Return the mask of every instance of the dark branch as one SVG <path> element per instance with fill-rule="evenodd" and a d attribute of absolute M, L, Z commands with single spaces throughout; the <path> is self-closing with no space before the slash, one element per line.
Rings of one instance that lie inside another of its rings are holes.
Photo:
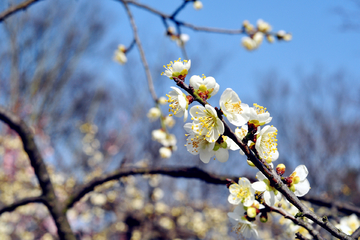
<path fill-rule="evenodd" d="M 18 207 L 31 203 L 42 203 L 46 205 L 46 201 L 44 197 L 43 196 L 40 196 L 36 197 L 32 197 L 24 199 L 21 200 L 10 205 L 4 207 L 0 209 L 0 215 L 6 212 L 10 212 L 15 210 Z"/>
<path fill-rule="evenodd" d="M 6 123 L 11 128 L 18 133 L 23 143 L 23 147 L 29 158 L 31 164 L 33 168 L 42 190 L 42 195 L 46 204 L 46 205 L 54 220 L 58 230 L 59 238 L 69 240 L 75 240 L 75 236 L 71 230 L 69 223 L 58 199 L 56 198 L 54 189 L 47 171 L 46 166 L 38 149 L 35 143 L 33 134 L 30 128 L 18 117 L 9 111 L 2 107 L 0 107 L 0 120 Z"/>
<path fill-rule="evenodd" d="M 71 208 L 78 201 L 89 192 L 93 191 L 95 187 L 104 183 L 111 180 L 115 180 L 125 176 L 134 175 L 153 174 L 157 174 L 166 175 L 172 177 L 191 178 L 201 180 L 213 184 L 224 184 L 224 185 L 228 183 L 227 178 L 234 180 L 238 178 L 234 177 L 228 178 L 230 177 L 221 176 L 209 173 L 196 167 L 189 168 L 185 167 L 186 168 L 153 168 L 155 169 L 143 168 L 121 169 L 109 174 L 102 177 L 97 178 L 85 185 L 80 187 L 78 191 L 74 195 L 70 197 L 66 205 L 66 208 Z"/>
<path fill-rule="evenodd" d="M 31 5 L 41 0 L 27 0 L 17 5 L 13 6 L 12 6 L 6 10 L 1 13 L 0 14 L 0 22 L 4 21 L 6 18 L 12 15 L 21 10 L 25 10 Z"/>

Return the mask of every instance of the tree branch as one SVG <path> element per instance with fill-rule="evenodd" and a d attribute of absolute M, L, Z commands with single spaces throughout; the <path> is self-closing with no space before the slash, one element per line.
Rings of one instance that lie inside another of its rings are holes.
<path fill-rule="evenodd" d="M 352 237 L 355 239 L 358 239 L 360 236 L 360 227 L 358 228 L 357 229 L 351 236 Z"/>
<path fill-rule="evenodd" d="M 0 106 L 0 120 L 6 123 L 11 128 L 18 133 L 22 141 L 24 149 L 28 156 L 31 164 L 33 168 L 42 190 L 42 195 L 46 204 L 46 205 L 54 220 L 58 230 L 58 234 L 60 239 L 75 240 L 75 236 L 71 230 L 69 223 L 59 201 L 56 197 L 54 189 L 47 171 L 46 166 L 38 149 L 35 143 L 33 135 L 31 130 L 21 119 L 4 108 Z"/>
<path fill-rule="evenodd" d="M 145 70 L 148 82 L 148 86 L 153 99 L 156 103 L 158 100 L 157 96 L 155 92 L 152 78 L 151 74 L 145 55 L 140 39 L 137 32 L 137 27 L 135 23 L 134 19 L 130 10 L 127 4 L 127 1 L 120 0 L 123 4 L 129 17 L 130 22 L 133 30 L 134 38 L 139 50 L 142 62 L 143 65 Z"/>
<path fill-rule="evenodd" d="M 292 221 L 294 223 L 298 225 L 303 227 L 308 230 L 311 235 L 316 239 L 319 240 L 323 240 L 323 239 L 318 231 L 314 229 L 312 225 L 309 223 L 299 218 L 295 218 L 295 217 L 284 210 L 284 209 L 272 206 L 267 205 L 265 204 L 266 207 L 271 209 L 271 211 L 276 212 L 288 219 Z M 305 237 L 304 239 L 306 239 Z"/>
<path fill-rule="evenodd" d="M 27 0 L 17 5 L 9 7 L 9 8 L 1 13 L 0 14 L 0 22 L 4 21 L 6 18 L 12 15 L 21 10 L 25 10 L 31 5 L 41 0 Z"/>
<path fill-rule="evenodd" d="M 23 199 L 10 205 L 4 207 L 0 209 L 0 215 L 6 212 L 10 212 L 14 210 L 18 207 L 31 203 L 42 203 L 46 205 L 46 201 L 44 197 L 43 196 L 39 196 L 37 197 L 32 197 Z"/>
<path fill-rule="evenodd" d="M 282 193 L 285 198 L 297 208 L 298 208 L 302 215 L 310 219 L 332 234 L 334 236 L 341 239 L 352 239 L 351 237 L 340 231 L 328 221 L 324 221 L 299 200 L 295 195 L 282 181 L 280 176 L 270 167 L 261 160 L 257 158 L 247 145 L 242 142 L 235 134 L 224 120 L 222 115 L 218 115 L 219 119 L 223 122 L 225 130 L 223 135 L 227 136 L 233 140 L 241 149 L 245 154 L 248 160 L 254 164 L 269 180 L 271 185 L 275 187 L 278 191 Z M 198 101 L 203 107 L 207 103 L 193 93 L 193 89 L 185 84 L 182 80 L 177 78 L 173 78 L 177 85 L 192 95 L 196 101 Z"/>
<path fill-rule="evenodd" d="M 238 177 L 227 177 L 209 173 L 196 167 L 188 168 L 189 167 L 182 168 L 173 167 L 169 168 L 156 168 L 152 169 L 146 168 L 141 168 L 121 169 L 109 174 L 102 177 L 96 178 L 90 182 L 80 187 L 78 191 L 74 195 L 70 196 L 66 204 L 66 208 L 68 209 L 73 207 L 75 203 L 88 193 L 94 190 L 95 187 L 109 181 L 118 179 L 122 177 L 133 175 L 153 174 L 157 174 L 166 175 L 172 177 L 191 178 L 204 181 L 208 183 L 215 184 L 226 184 L 230 182 L 226 179 L 230 179 L 234 180 Z"/>

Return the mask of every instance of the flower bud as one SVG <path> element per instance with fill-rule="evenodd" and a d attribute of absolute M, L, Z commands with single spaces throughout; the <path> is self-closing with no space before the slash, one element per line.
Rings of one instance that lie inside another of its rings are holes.
<path fill-rule="evenodd" d="M 161 112 L 159 108 L 155 107 L 154 107 L 150 109 L 147 115 L 147 116 L 151 121 L 155 121 L 156 120 L 161 116 Z"/>
<path fill-rule="evenodd" d="M 267 35 L 266 38 L 269 43 L 273 43 L 275 40 L 273 35 Z"/>
<path fill-rule="evenodd" d="M 159 104 L 164 105 L 168 103 L 167 99 L 165 99 L 167 98 L 163 96 L 159 98 L 158 101 Z"/>
<path fill-rule="evenodd" d="M 277 174 L 281 176 L 285 173 L 286 167 L 284 164 L 278 164 L 276 168 L 276 170 Z"/>
<path fill-rule="evenodd" d="M 255 166 L 250 160 L 247 160 L 248 165 L 252 167 L 256 167 Z"/>
<path fill-rule="evenodd" d="M 300 181 L 300 177 L 299 176 L 295 176 L 293 179 L 293 183 L 296 184 L 298 184 Z"/>
<path fill-rule="evenodd" d="M 199 10 L 203 8 L 203 5 L 201 1 L 196 0 L 195 2 L 194 0 L 193 6 L 195 10 Z"/>
<path fill-rule="evenodd" d="M 284 35 L 283 40 L 286 41 L 291 41 L 292 39 L 292 34 L 288 33 Z"/>
<path fill-rule="evenodd" d="M 289 189 L 293 192 L 295 192 L 296 189 L 294 184 L 292 184 Z"/>
<path fill-rule="evenodd" d="M 247 216 L 251 218 L 255 218 L 257 214 L 256 208 L 252 207 L 248 207 L 247 210 Z"/>
<path fill-rule="evenodd" d="M 260 217 L 260 221 L 264 223 L 265 223 L 269 220 L 268 219 L 267 213 L 261 213 Z"/>
<path fill-rule="evenodd" d="M 167 147 L 161 147 L 159 150 L 160 156 L 163 158 L 170 158 L 172 154 L 172 151 Z"/>

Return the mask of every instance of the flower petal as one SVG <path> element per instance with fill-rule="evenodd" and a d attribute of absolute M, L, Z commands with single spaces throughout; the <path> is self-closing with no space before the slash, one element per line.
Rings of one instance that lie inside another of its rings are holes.
<path fill-rule="evenodd" d="M 301 197 L 308 193 L 310 189 L 310 185 L 308 180 L 306 179 L 302 181 L 297 184 L 295 184 L 295 190 L 294 194 L 299 197 Z"/>

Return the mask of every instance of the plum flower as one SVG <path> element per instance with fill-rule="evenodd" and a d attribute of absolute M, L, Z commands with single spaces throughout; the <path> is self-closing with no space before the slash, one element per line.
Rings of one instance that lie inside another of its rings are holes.
<path fill-rule="evenodd" d="M 258 152 L 260 157 L 266 161 L 268 163 L 269 163 L 278 159 L 279 155 L 279 153 L 277 149 L 277 141 L 276 137 L 277 133 L 277 129 L 275 127 L 267 125 L 256 134 L 256 140 L 255 147 Z"/>
<path fill-rule="evenodd" d="M 345 217 L 341 218 L 340 220 L 340 224 L 337 224 L 335 227 L 339 228 L 340 230 L 349 235 L 351 235 L 354 231 L 360 227 L 360 222 L 358 218 L 355 214 L 352 214 L 352 215 Z"/>
<path fill-rule="evenodd" d="M 180 89 L 175 87 L 170 87 L 174 90 L 165 95 L 170 99 L 168 99 L 170 110 L 169 108 L 169 112 L 171 111 L 176 117 L 180 117 L 184 116 L 184 122 L 185 122 L 188 116 L 188 111 L 187 113 L 188 106 L 188 102 L 186 98 L 186 96 Z M 172 114 L 169 114 L 169 116 L 172 116 Z"/>
<path fill-rule="evenodd" d="M 256 177 L 259 181 L 252 184 L 252 186 L 255 190 L 259 192 L 263 192 L 263 197 L 266 204 L 270 206 L 274 206 L 274 204 L 278 201 L 280 201 L 282 197 L 281 193 L 276 190 L 275 188 L 270 185 L 270 182 L 263 173 L 259 172 L 256 175 Z"/>
<path fill-rule="evenodd" d="M 243 177 L 245 178 L 239 178 L 239 180 L 238 184 L 235 183 L 230 185 L 229 189 L 230 193 L 228 200 L 230 204 L 237 205 L 241 203 L 246 207 L 247 207 L 251 206 L 254 202 L 255 200 L 255 196 L 254 198 L 255 191 L 250 182 L 247 178 Z"/>
<path fill-rule="evenodd" d="M 186 123 L 184 126 L 185 131 L 189 134 L 185 134 L 188 136 L 186 145 L 187 149 L 191 154 L 196 155 L 200 154 L 200 160 L 205 163 L 209 163 L 210 159 L 214 154 L 212 151 L 214 147 L 215 143 L 216 142 L 209 142 L 205 139 L 203 135 L 199 135 L 194 132 L 192 128 L 192 123 Z"/>
<path fill-rule="evenodd" d="M 211 106 L 207 104 L 206 103 L 205 107 L 201 106 L 193 106 L 190 110 L 190 115 L 192 116 L 193 124 L 192 128 L 197 135 L 203 135 L 206 140 L 210 142 L 214 142 L 223 134 L 225 129 L 224 126 L 223 122 L 217 117 L 217 113 L 215 109 Z"/>
<path fill-rule="evenodd" d="M 262 106 L 258 105 L 259 104 L 253 103 L 254 107 L 251 107 L 250 110 L 250 118 L 249 123 L 255 125 L 255 127 L 261 126 L 269 123 L 272 119 L 272 117 L 270 117 L 270 113 Z"/>
<path fill-rule="evenodd" d="M 190 79 L 190 86 L 194 88 L 194 93 L 198 95 L 202 98 L 206 100 L 215 95 L 219 90 L 219 85 L 215 80 L 213 77 L 207 77 L 201 78 L 201 77 L 197 75 L 193 75 Z"/>
<path fill-rule="evenodd" d="M 244 210 L 242 206 L 237 206 L 234 210 L 233 212 L 229 212 L 228 215 L 230 222 L 234 225 L 233 229 L 237 234 L 241 234 L 244 238 L 249 238 L 253 237 L 257 238 L 258 237 L 258 233 L 256 229 L 255 230 L 256 224 L 253 223 L 247 220 L 244 215 Z"/>
<path fill-rule="evenodd" d="M 126 51 L 126 47 L 124 45 L 120 44 L 114 54 L 114 55 L 113 59 L 119 63 L 123 65 L 127 62 L 127 58 L 125 53 Z"/>
<path fill-rule="evenodd" d="M 246 124 L 250 117 L 249 108 L 250 107 L 246 104 L 242 103 L 240 99 L 236 93 L 231 88 L 227 88 L 223 93 L 220 99 L 220 106 L 222 111 L 229 121 L 231 123 L 236 126 L 241 126 L 245 124 Z"/>
<path fill-rule="evenodd" d="M 180 57 L 179 59 L 174 61 L 173 63 L 172 61 L 166 66 L 162 66 L 166 69 L 165 72 L 162 72 L 161 75 L 164 75 L 170 78 L 171 79 L 173 79 L 173 77 L 177 77 L 181 79 L 185 79 L 186 75 L 187 75 L 189 70 L 191 66 L 191 60 L 183 60 L 182 62 Z"/>
<path fill-rule="evenodd" d="M 299 165 L 294 171 L 286 180 L 287 184 L 291 191 L 293 191 L 296 196 L 301 197 L 308 193 L 310 189 L 310 185 L 308 179 L 307 181 L 308 170 L 305 165 Z"/>

